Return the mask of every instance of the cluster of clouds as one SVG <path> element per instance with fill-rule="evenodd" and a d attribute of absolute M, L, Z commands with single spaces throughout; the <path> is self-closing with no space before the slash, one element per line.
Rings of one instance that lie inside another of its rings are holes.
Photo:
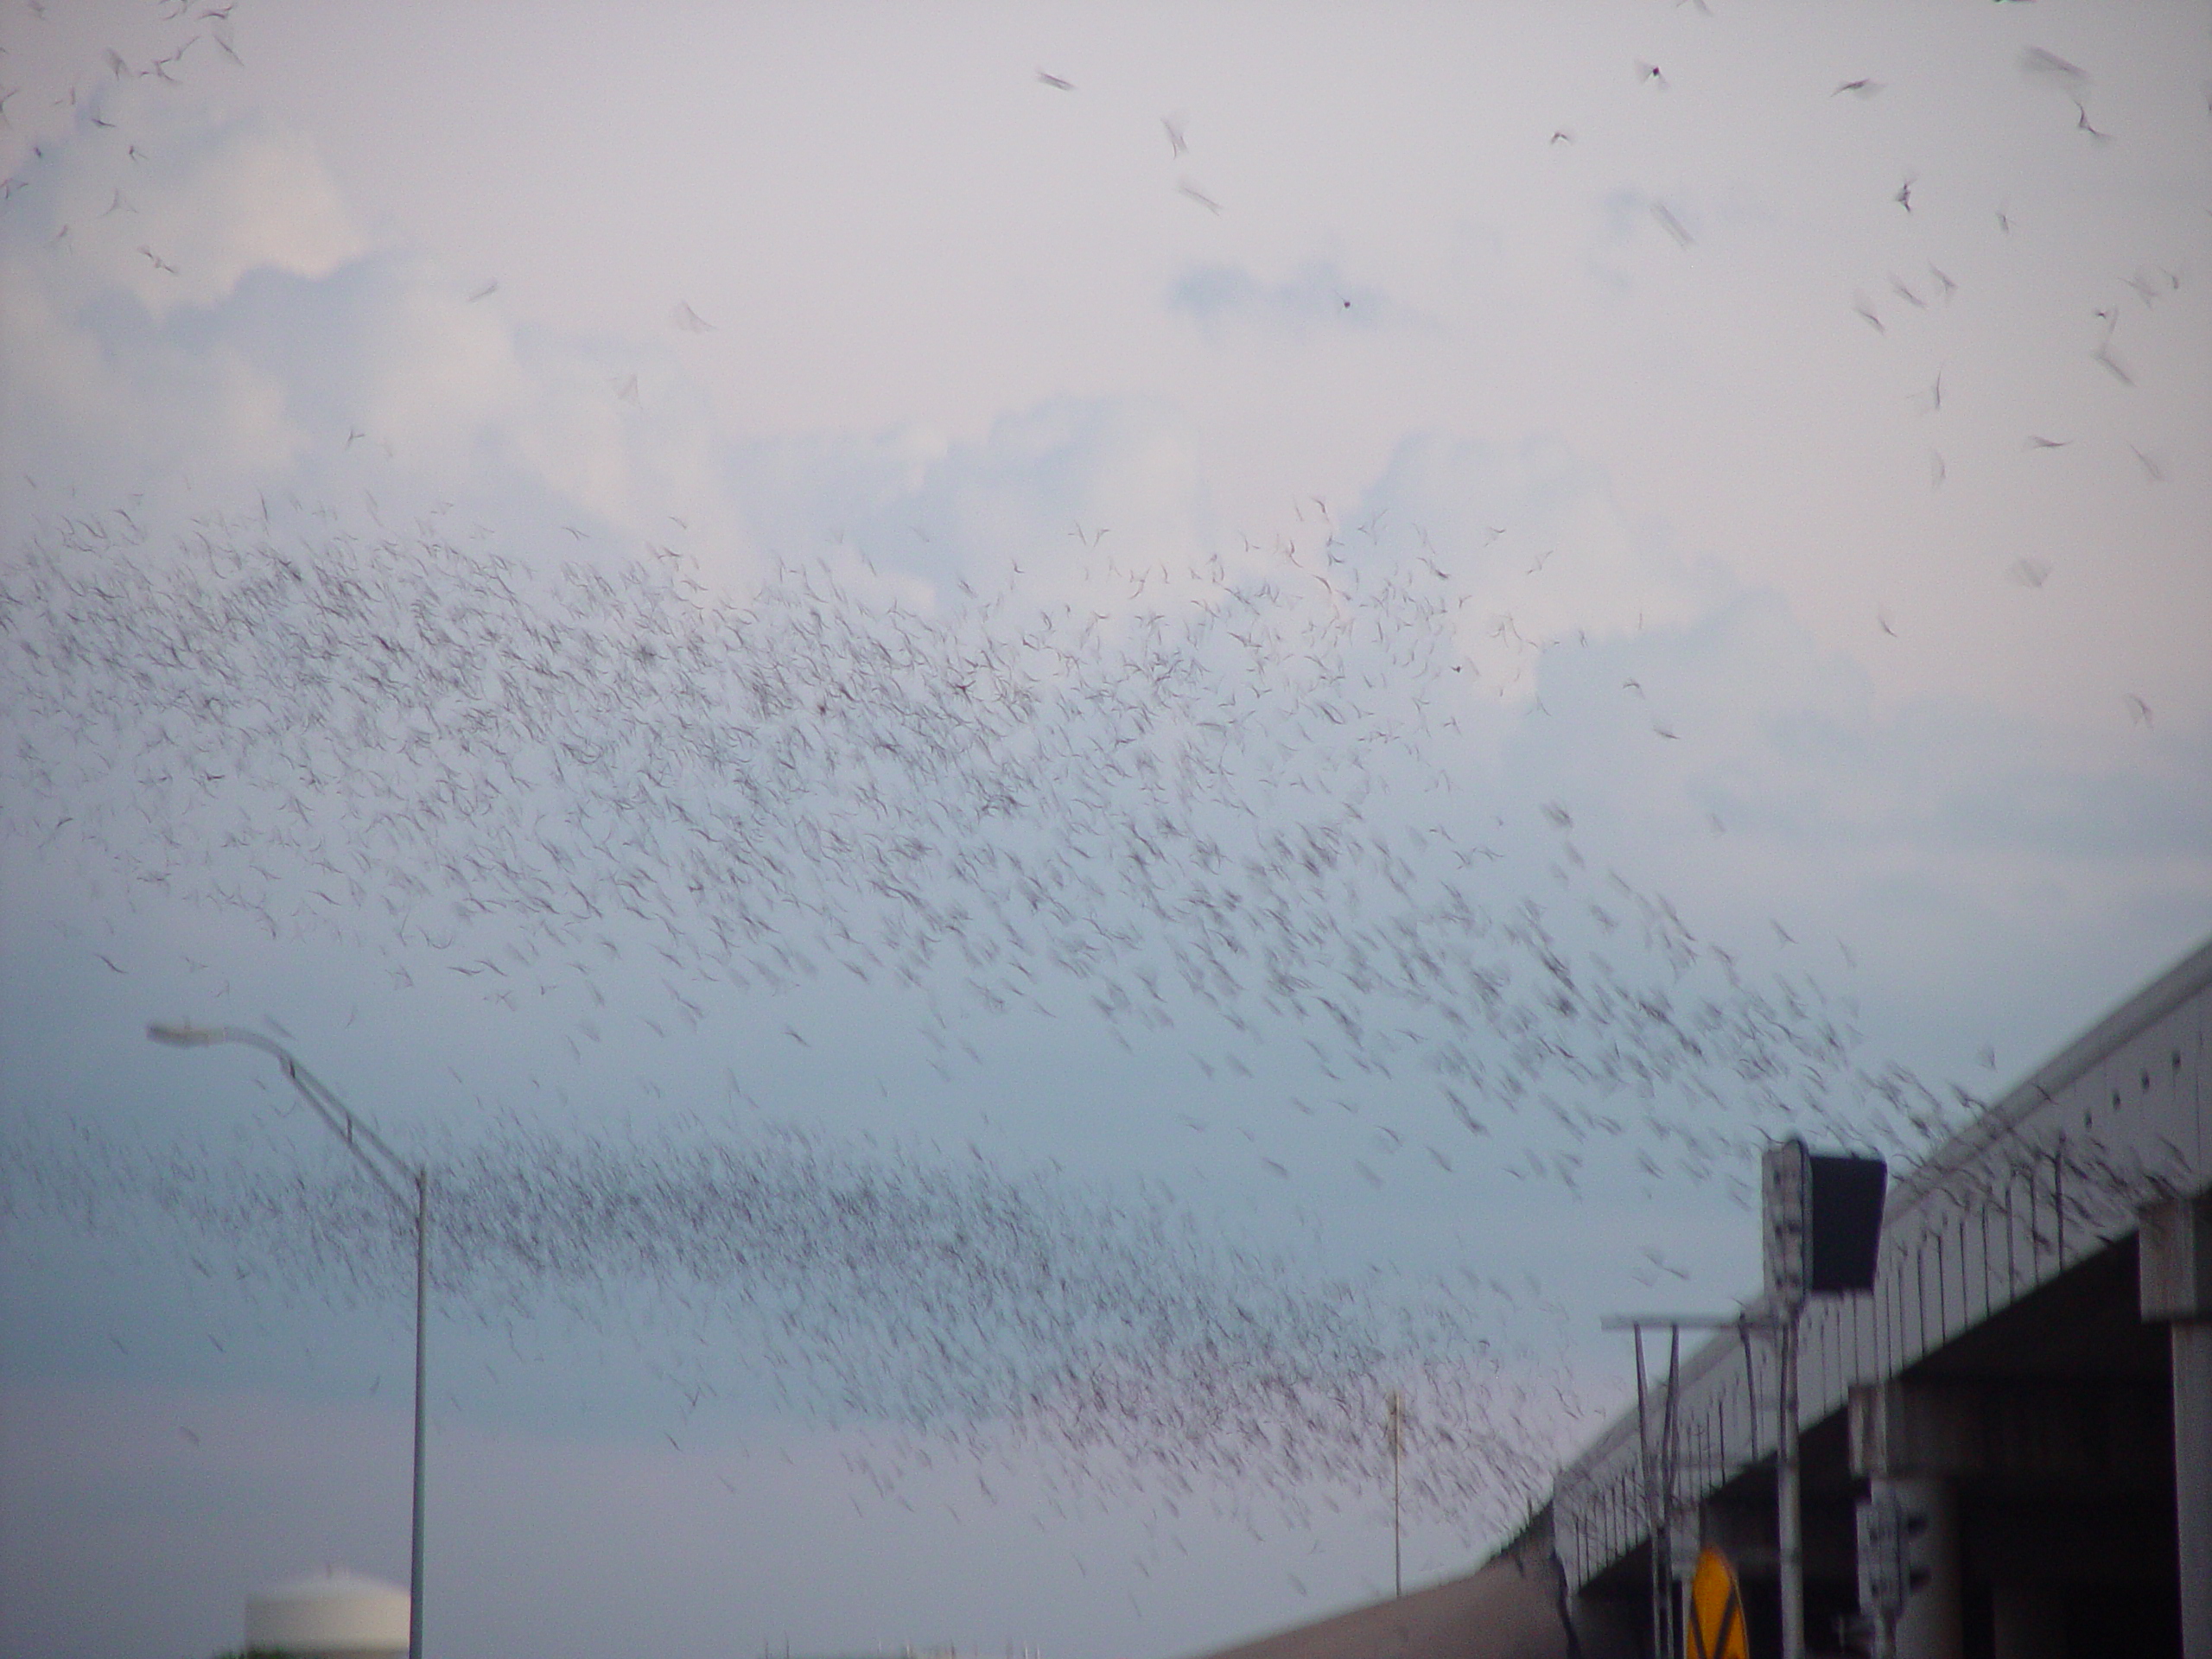
<path fill-rule="evenodd" d="M 1312 582 L 1315 604 L 1400 582 L 1436 601 L 1429 642 L 1454 654 L 1435 743 L 1451 767 L 1501 802 L 1570 801 L 1587 830 L 1624 849 L 1657 830 L 1673 846 L 1726 849 L 1688 879 L 1732 927 L 1757 926 L 1806 855 L 1845 861 L 1838 897 L 1777 928 L 1835 935 L 1853 914 L 1938 957 L 1959 916 L 2024 934 L 2040 906 L 2201 912 L 2207 724 L 2189 710 L 2108 693 L 2100 716 L 2062 721 L 1949 692 L 1896 695 L 1876 668 L 1754 573 L 1697 550 L 1675 525 L 1626 507 L 1607 472 L 1554 435 L 1506 445 L 1418 429 L 1403 435 L 1354 499 L 1298 498 L 1259 533 L 1230 522 L 1210 495 L 1203 435 L 1170 400 L 1130 393 L 1065 396 L 1010 412 L 966 437 L 915 425 L 874 434 L 737 435 L 689 373 L 686 346 L 735 322 L 677 303 L 658 339 L 617 341 L 563 336 L 518 320 L 494 282 L 456 273 L 357 224 L 333 173 L 300 135 L 268 113 L 222 114 L 143 71 L 118 69 L 88 84 L 66 124 L 22 158 L 0 225 L 10 425 L 22 480 L 7 491 L 15 545 L 66 546 L 72 522 L 114 512 L 155 539 L 257 506 L 357 526 L 366 537 L 445 539 L 531 567 L 680 568 L 701 599 L 754 594 L 780 569 L 817 563 L 859 600 L 945 615 L 974 605 L 1092 613 L 1116 628 L 1181 607 L 1224 615 L 1253 583 Z M 1193 263 L 1160 300 L 1205 333 L 1422 332 L 1436 320 L 1323 256 L 1268 274 L 1236 259 Z M 1700 248 L 1707 226 L 1759 218 L 1630 191 L 1602 199 L 1600 245 L 1677 226 Z M 2005 601 L 2044 600 L 2039 583 L 2015 583 Z"/>
<path fill-rule="evenodd" d="M 1533 802 L 1569 802 L 1585 832 L 1626 857 L 1659 840 L 1649 863 L 1738 940 L 1771 924 L 1779 940 L 1878 934 L 1935 983 L 1955 977 L 1958 940 L 2029 935 L 2054 905 L 2071 917 L 2202 912 L 2208 726 L 2188 711 L 2112 696 L 2100 719 L 2063 721 L 1937 690 L 1898 696 L 1872 664 L 1755 574 L 1696 549 L 1675 525 L 1625 507 L 1608 472 L 1553 435 L 1504 444 L 1421 429 L 1404 434 L 1354 498 L 1296 497 L 1261 534 L 1230 522 L 1210 493 L 1204 436 L 1169 399 L 1131 393 L 1065 396 L 1008 413 L 966 437 L 914 424 L 874 434 L 737 435 L 690 373 L 687 346 L 728 325 L 678 302 L 658 340 L 566 337 L 518 320 L 498 288 L 365 232 L 331 172 L 301 136 L 266 113 L 220 114 L 144 74 L 116 73 L 87 88 L 67 127 L 22 158 L 0 226 L 10 408 L 22 480 L 8 490 L 9 534 L 38 562 L 111 539 L 204 552 L 254 518 L 341 525 L 387 550 L 450 543 L 532 569 L 658 570 L 702 606 L 744 602 L 808 566 L 853 602 L 925 616 L 1093 618 L 1112 634 L 1195 614 L 1229 627 L 1255 594 L 1342 620 L 1378 596 L 1377 628 L 1405 626 L 1397 598 L 1416 594 L 1423 671 L 1450 701 L 1418 708 L 1432 758 L 1473 794 L 1529 818 Z M 1436 320 L 1319 257 L 1269 276 L 1235 260 L 1193 264 L 1161 298 L 1217 346 L 1231 334 L 1421 333 Z M 1611 244 L 1667 229 L 1655 199 L 1630 191 L 1601 203 Z M 1815 895 L 1792 873 L 1808 856 L 1832 861 L 1841 879 Z M 1681 200 L 1667 209 L 1687 253 L 1709 219 Z M 1390 727 L 1364 764 L 1387 773 Z"/>

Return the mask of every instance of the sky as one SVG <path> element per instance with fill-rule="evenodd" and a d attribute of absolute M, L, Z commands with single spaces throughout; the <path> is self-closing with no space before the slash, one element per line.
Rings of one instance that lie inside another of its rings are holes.
<path fill-rule="evenodd" d="M 1817 10 L 1692 3 L 1144 7 L 0 3 L 0 606 L 7 833 L 0 836 L 0 1655 L 213 1653 L 238 1641 L 245 1594 L 328 1562 L 404 1582 L 410 1331 L 404 1236 L 261 1054 L 149 1046 L 149 1020 L 235 1025 L 282 1042 L 438 1182 L 426 1624 L 439 1654 L 1035 1648 L 1069 1659 L 1191 1653 L 1388 1592 L 1392 1549 L 1382 1399 L 1405 1395 L 1408 1580 L 1465 1571 L 1624 1395 L 1630 1363 L 1604 1313 L 1726 1307 L 1757 1290 L 1756 1147 L 1789 1131 L 1907 1161 L 2212 931 L 2212 39 L 2201 6 L 1980 0 Z"/>

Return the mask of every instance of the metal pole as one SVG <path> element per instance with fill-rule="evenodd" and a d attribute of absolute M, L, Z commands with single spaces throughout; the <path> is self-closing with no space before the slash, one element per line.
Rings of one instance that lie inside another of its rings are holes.
<path fill-rule="evenodd" d="M 1678 1462 L 1676 1402 L 1678 1390 L 1681 1326 L 1671 1326 L 1665 1404 L 1662 1417 L 1661 1472 L 1662 1525 L 1658 1535 L 1666 1542 L 1665 1577 L 1656 1580 L 1655 1601 L 1662 1608 L 1665 1619 L 1660 1659 L 1673 1659 L 1681 1651 L 1680 1626 L 1675 1616 L 1675 1598 L 1666 1593 L 1675 1571 L 1675 1529 L 1677 1520 Z"/>
<path fill-rule="evenodd" d="M 1666 1659 L 1663 1638 L 1662 1583 L 1663 1521 L 1656 1501 L 1646 1401 L 1646 1374 L 1642 1325 L 1633 1329 L 1639 1455 L 1639 1478 L 1643 1489 L 1643 1518 L 1649 1532 L 1651 1637 L 1655 1659 Z"/>
<path fill-rule="evenodd" d="M 404 1206 L 407 1202 L 404 1186 L 412 1184 L 416 1236 L 416 1319 L 413 1478 L 410 1560 L 409 1659 L 422 1659 L 421 1628 L 423 1590 L 427 1389 L 426 1379 L 428 1169 L 404 1160 L 319 1080 L 286 1047 L 252 1031 L 231 1027 L 212 1027 L 156 1021 L 147 1027 L 149 1039 L 175 1046 L 204 1046 L 231 1042 L 257 1048 L 276 1058 L 297 1092 L 383 1189 Z"/>
<path fill-rule="evenodd" d="M 1802 1305 L 1793 1301 L 1784 1312 L 1777 1333 L 1779 1355 L 1777 1399 L 1777 1522 L 1783 1659 L 1806 1659 L 1802 1539 L 1802 1501 L 1799 1453 L 1797 1352 L 1798 1318 Z"/>
<path fill-rule="evenodd" d="M 1746 1456 L 1756 1456 L 1757 1388 L 1752 1332 L 1775 1332 L 1779 1351 L 1785 1331 L 1794 1333 L 1796 1313 L 1794 1307 L 1785 1314 L 1754 1315 L 1741 1312 L 1727 1315 L 1689 1313 L 1604 1316 L 1601 1329 L 1630 1331 L 1633 1337 L 1637 1380 L 1639 1475 L 1650 1552 L 1651 1652 L 1662 1657 L 1680 1649 L 1685 1621 L 1669 1621 L 1667 1580 L 1670 1567 L 1669 1543 L 1679 1477 L 1676 1406 L 1681 1330 L 1736 1330 L 1742 1345 L 1745 1368 L 1747 1429 L 1752 1441 Z M 1669 1327 L 1670 1344 L 1666 1398 L 1661 1419 L 1662 1444 L 1655 1453 L 1650 1429 L 1649 1382 L 1642 1334 L 1644 1328 Z M 1727 1420 L 1725 1411 L 1716 1423 L 1720 1455 L 1726 1459 Z M 1795 1419 L 1794 1381 L 1789 1409 Z M 1802 1638 L 1795 1659 L 1803 1659 Z M 1795 1456 L 1795 1437 L 1789 1439 L 1791 1456 Z"/>
<path fill-rule="evenodd" d="M 423 1592 L 426 1425 L 427 1224 L 427 1168 L 418 1168 L 414 1176 L 416 1189 L 416 1314 L 413 1469 L 410 1556 L 409 1659 L 423 1659 L 422 1630 Z"/>
<path fill-rule="evenodd" d="M 1398 1390 L 1392 1389 L 1389 1397 L 1389 1433 L 1393 1471 L 1394 1595 L 1402 1597 L 1402 1563 L 1400 1498 L 1400 1471 L 1402 1451 L 1402 1398 Z"/>

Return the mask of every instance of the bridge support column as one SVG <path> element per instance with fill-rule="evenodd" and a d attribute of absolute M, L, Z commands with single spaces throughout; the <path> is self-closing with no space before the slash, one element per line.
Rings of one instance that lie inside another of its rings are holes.
<path fill-rule="evenodd" d="M 2180 1581 L 2183 1592 L 2183 1659 L 2212 1659 L 2212 1319 L 2174 1323 L 2171 1327 L 2175 1402 L 2177 1508 Z"/>
<path fill-rule="evenodd" d="M 2142 1211 L 2139 1236 L 2140 1306 L 2144 1319 L 2169 1324 L 2171 1352 L 2177 1547 L 2183 1659 L 2212 1659 L 2212 1193 L 2165 1202 Z"/>

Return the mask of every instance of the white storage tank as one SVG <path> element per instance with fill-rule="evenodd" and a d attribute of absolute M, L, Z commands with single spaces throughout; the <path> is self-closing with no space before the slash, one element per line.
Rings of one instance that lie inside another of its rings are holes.
<path fill-rule="evenodd" d="M 280 1649 L 300 1659 L 399 1659 L 407 1653 L 410 1609 L 408 1592 L 397 1586 L 332 1567 L 316 1573 L 250 1595 L 245 1610 L 245 1647 Z"/>

